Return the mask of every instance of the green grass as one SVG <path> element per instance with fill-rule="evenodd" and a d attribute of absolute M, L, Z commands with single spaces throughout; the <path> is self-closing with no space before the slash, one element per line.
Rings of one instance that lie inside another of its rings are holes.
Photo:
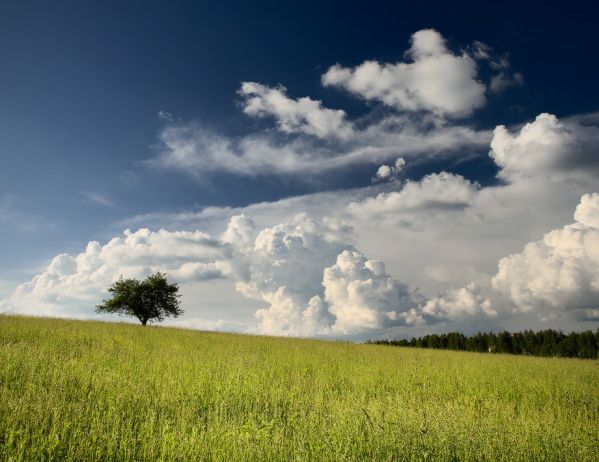
<path fill-rule="evenodd" d="M 281 461 L 406 460 L 522 461 L 547 460 L 599 461 L 599 361 L 559 359 L 396 348 L 382 346 L 212 333 L 121 324 L 0 316 L 0 460 L 84 460 L 129 461 L 162 460 Z"/>

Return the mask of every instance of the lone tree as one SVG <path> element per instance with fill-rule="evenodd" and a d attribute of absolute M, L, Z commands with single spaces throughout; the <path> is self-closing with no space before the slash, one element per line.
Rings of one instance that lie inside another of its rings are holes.
<path fill-rule="evenodd" d="M 169 284 L 164 273 L 158 272 L 149 276 L 143 281 L 135 279 L 125 279 L 121 278 L 112 285 L 108 290 L 112 293 L 112 297 L 95 306 L 97 313 L 114 313 L 138 318 L 142 325 L 146 325 L 148 321 L 163 321 L 165 317 L 177 317 L 184 313 L 180 306 L 177 283 Z"/>

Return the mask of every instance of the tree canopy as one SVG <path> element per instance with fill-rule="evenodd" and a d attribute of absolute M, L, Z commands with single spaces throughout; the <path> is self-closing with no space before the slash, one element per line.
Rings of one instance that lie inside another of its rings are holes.
<path fill-rule="evenodd" d="M 442 334 L 432 334 L 410 339 L 382 340 L 368 341 L 371 343 L 407 347 L 459 350 L 482 352 L 504 353 L 522 355 L 573 357 L 599 359 L 599 329 L 594 333 L 590 331 L 565 333 L 551 329 L 534 332 L 530 330 L 511 333 L 506 331 L 495 333 L 491 332 L 485 333 L 480 332 L 470 337 L 458 332 L 453 332 Z"/>
<path fill-rule="evenodd" d="M 144 326 L 149 322 L 158 322 L 163 321 L 165 317 L 177 317 L 183 314 L 180 304 L 178 291 L 180 287 L 175 283 L 169 283 L 164 273 L 158 272 L 149 276 L 143 282 L 133 278 L 125 279 L 121 278 L 108 289 L 112 296 L 96 306 L 96 313 L 113 313 L 121 315 L 136 317 Z"/>

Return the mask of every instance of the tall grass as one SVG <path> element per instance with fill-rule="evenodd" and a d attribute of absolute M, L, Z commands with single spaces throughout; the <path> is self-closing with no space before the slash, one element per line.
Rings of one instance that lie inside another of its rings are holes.
<path fill-rule="evenodd" d="M 95 460 L 124 461 L 165 460 L 208 460 L 231 461 L 271 460 L 300 461 L 388 460 L 599 461 L 599 362 L 590 360 L 539 358 L 383 347 L 383 346 L 212 333 L 131 325 L 0 316 L 0 460 Z"/>

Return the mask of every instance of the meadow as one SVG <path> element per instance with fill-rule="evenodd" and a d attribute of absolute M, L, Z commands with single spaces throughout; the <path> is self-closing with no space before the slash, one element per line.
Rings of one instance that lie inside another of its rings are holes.
<path fill-rule="evenodd" d="M 587 360 L 528 357 L 406 348 L 338 342 L 226 334 L 124 324 L 0 316 L 0 461 L 99 461 L 194 460 L 235 461 L 273 460 L 288 461 L 424 461 L 599 461 L 599 360 Z"/>

